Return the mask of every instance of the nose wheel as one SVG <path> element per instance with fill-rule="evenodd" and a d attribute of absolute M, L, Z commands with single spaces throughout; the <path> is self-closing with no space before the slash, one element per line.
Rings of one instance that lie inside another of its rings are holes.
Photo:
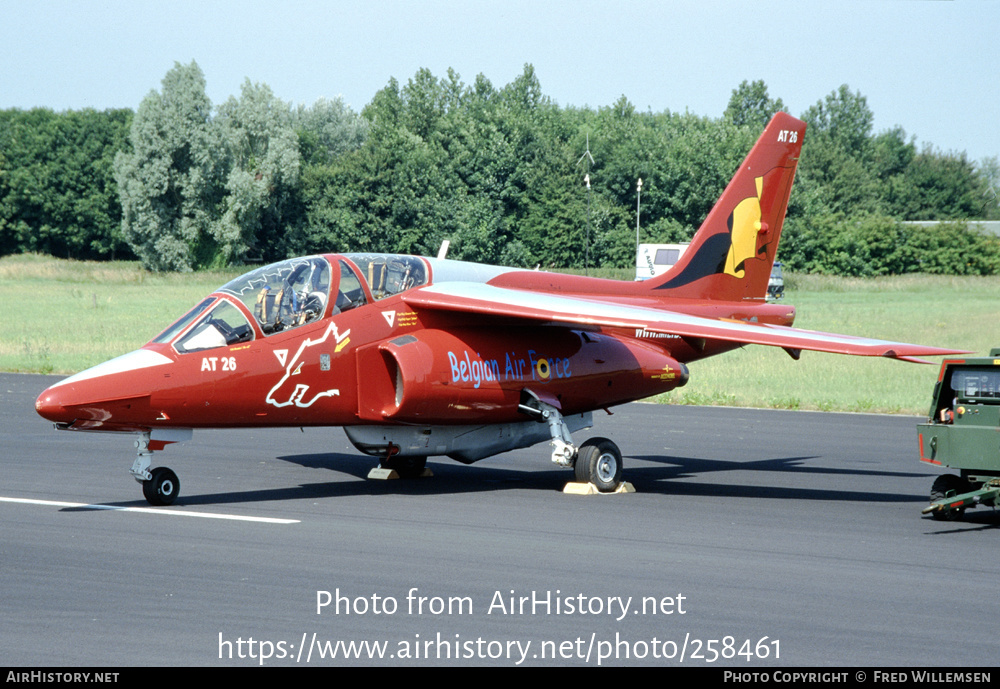
<path fill-rule="evenodd" d="M 179 492 L 179 480 L 176 474 L 170 469 L 166 467 L 157 467 L 150 472 L 151 478 L 142 482 L 142 488 L 144 496 L 151 505 L 158 506 L 172 505 Z"/>

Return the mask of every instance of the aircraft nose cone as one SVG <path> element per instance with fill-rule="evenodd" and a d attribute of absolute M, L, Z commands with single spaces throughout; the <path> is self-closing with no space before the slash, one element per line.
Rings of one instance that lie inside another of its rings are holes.
<path fill-rule="evenodd" d="M 54 422 L 62 422 L 64 423 L 73 421 L 64 405 L 58 390 L 52 388 L 48 388 L 40 394 L 35 403 L 36 412 L 42 417 Z"/>
<path fill-rule="evenodd" d="M 71 424 L 78 422 L 107 427 L 109 422 L 135 423 L 137 414 L 145 415 L 149 410 L 149 399 L 150 393 L 148 379 L 144 374 L 147 369 L 172 363 L 171 359 L 157 352 L 139 349 L 90 368 L 56 383 L 41 393 L 35 403 L 37 414 L 53 422 Z"/>

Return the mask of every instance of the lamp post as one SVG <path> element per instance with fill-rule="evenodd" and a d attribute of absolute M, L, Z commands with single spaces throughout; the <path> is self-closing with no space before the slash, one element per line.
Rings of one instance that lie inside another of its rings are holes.
<path fill-rule="evenodd" d="M 585 274 L 589 276 L 589 247 L 591 228 L 591 187 L 589 173 L 590 167 L 595 162 L 589 150 L 589 132 L 586 141 L 586 148 L 584 153 L 578 161 L 579 166 L 582 162 L 585 166 L 585 176 L 584 180 L 587 188 L 588 211 L 587 212 L 587 225 L 585 245 Z"/>
<path fill-rule="evenodd" d="M 643 182 L 641 178 L 639 178 L 637 184 L 637 201 L 636 224 L 636 254 L 637 264 L 638 266 L 639 255 L 640 231 L 640 213 L 641 191 Z"/>

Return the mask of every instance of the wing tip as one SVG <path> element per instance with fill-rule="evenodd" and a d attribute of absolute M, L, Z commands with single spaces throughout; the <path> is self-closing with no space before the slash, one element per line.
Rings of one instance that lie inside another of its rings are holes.
<path fill-rule="evenodd" d="M 958 354 L 968 354 L 973 353 L 968 351 L 926 347 L 911 354 L 902 353 L 892 349 L 883 352 L 881 356 L 907 362 L 933 365 L 935 362 L 920 358 L 918 356 L 948 356 Z"/>

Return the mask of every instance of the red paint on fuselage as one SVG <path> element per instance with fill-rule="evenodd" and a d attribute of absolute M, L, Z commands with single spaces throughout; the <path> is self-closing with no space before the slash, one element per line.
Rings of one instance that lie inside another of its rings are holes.
<path fill-rule="evenodd" d="M 522 388 L 538 388 L 559 401 L 567 414 L 623 403 L 672 389 L 687 380 L 682 363 L 734 347 L 733 343 L 711 343 L 696 349 L 680 338 L 627 330 L 529 326 L 512 318 L 506 327 L 496 319 L 463 313 L 413 312 L 398 295 L 377 301 L 366 291 L 367 305 L 333 315 L 332 299 L 323 318 L 292 330 L 266 335 L 245 304 L 225 294 L 215 294 L 240 309 L 254 330 L 252 341 L 181 354 L 175 346 L 194 326 L 188 325 L 169 342 L 149 343 L 142 349 L 162 357 L 163 363 L 135 369 L 79 376 L 45 390 L 36 403 L 37 412 L 49 420 L 78 428 L 113 430 L 144 430 L 158 427 L 215 428 L 261 426 L 316 426 L 386 423 L 480 424 L 524 420 L 517 407 Z M 691 301 L 684 310 L 689 313 L 744 318 L 755 312 L 774 322 L 786 322 L 787 307 L 742 304 L 726 305 Z M 667 301 L 633 293 L 632 298 L 620 298 L 621 303 L 647 307 Z M 514 273 L 531 277 L 526 287 L 537 291 L 542 273 Z M 595 294 L 605 281 L 598 281 L 587 294 Z M 339 256 L 324 257 L 335 266 Z"/>

